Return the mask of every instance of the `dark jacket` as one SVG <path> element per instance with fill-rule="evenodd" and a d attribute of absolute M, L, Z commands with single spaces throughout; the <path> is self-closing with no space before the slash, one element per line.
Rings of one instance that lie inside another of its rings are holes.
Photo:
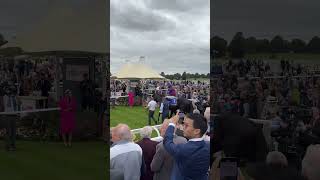
<path fill-rule="evenodd" d="M 171 180 L 207 180 L 208 176 L 207 175 L 208 170 L 210 161 L 210 147 L 209 143 L 204 141 L 205 140 L 199 141 L 189 141 L 185 144 L 174 144 L 173 140 L 174 136 L 174 127 L 170 124 L 165 135 L 163 143 L 166 150 L 170 155 L 174 157 L 175 162 L 171 178 Z"/>
<path fill-rule="evenodd" d="M 41 92 L 41 96 L 45 96 L 48 97 L 49 95 L 49 93 L 48 93 L 51 87 L 51 83 L 47 80 L 40 80 L 37 85 L 37 87 Z"/>
<path fill-rule="evenodd" d="M 213 153 L 222 150 L 226 153 L 227 156 L 231 156 L 236 157 L 243 158 L 250 161 L 257 161 L 259 160 L 264 161 L 266 157 L 268 150 L 266 142 L 262 132 L 262 128 L 257 125 L 246 118 L 242 117 L 235 113 L 233 114 L 225 114 L 215 117 L 214 122 L 214 130 L 213 141 L 214 147 L 212 150 Z"/>
<path fill-rule="evenodd" d="M 142 175 L 140 179 L 143 180 L 152 180 L 153 178 L 154 173 L 151 171 L 151 167 L 150 166 L 153 158 L 156 152 L 156 147 L 158 143 L 158 142 L 150 140 L 149 138 L 144 138 L 138 142 L 136 143 L 142 148 L 143 154 L 143 155 L 146 167 L 146 172 Z"/>
<path fill-rule="evenodd" d="M 153 158 L 151 165 L 151 169 L 154 173 L 154 175 L 153 180 L 168 180 L 170 179 L 173 167 L 174 161 L 173 157 L 166 151 L 163 145 L 163 141 L 156 146 L 156 153 Z M 185 138 L 178 136 L 175 135 L 173 140 L 175 144 L 184 144 L 188 141 Z"/>
<path fill-rule="evenodd" d="M 177 104 L 178 108 L 180 111 L 186 113 L 184 114 L 191 113 L 193 112 L 193 107 L 192 102 L 185 98 L 180 98 L 177 100 Z"/>

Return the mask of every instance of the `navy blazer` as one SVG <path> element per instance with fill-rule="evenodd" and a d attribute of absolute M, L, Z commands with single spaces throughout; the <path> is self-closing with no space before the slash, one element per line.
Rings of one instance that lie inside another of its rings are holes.
<path fill-rule="evenodd" d="M 204 140 L 200 141 L 189 141 L 185 144 L 174 144 L 173 140 L 174 134 L 174 126 L 171 125 L 167 128 L 163 143 L 165 148 L 168 152 L 174 158 L 175 162 L 171 178 L 171 180 L 208 180 L 208 172 L 210 160 L 210 144 Z"/>

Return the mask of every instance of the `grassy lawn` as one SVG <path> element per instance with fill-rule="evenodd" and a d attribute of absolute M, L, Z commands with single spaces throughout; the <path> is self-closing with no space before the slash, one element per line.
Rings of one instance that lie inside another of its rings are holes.
<path fill-rule="evenodd" d="M 86 180 L 90 179 L 101 180 L 107 179 L 108 154 L 109 153 L 107 145 L 102 142 L 75 142 L 72 148 L 65 148 L 60 142 L 52 142 L 42 143 L 35 141 L 17 141 L 17 152 L 8 152 L 4 150 L 4 145 L 3 141 L 0 141 L 0 173 L 1 179 L 6 180 L 74 180 Z"/>
<path fill-rule="evenodd" d="M 115 108 L 111 108 L 110 111 L 110 126 L 113 127 L 120 123 L 124 123 L 126 124 L 132 129 L 142 128 L 148 124 L 148 113 L 146 109 L 141 106 L 135 106 L 132 108 L 131 108 L 127 106 L 116 106 Z M 155 119 L 159 118 L 158 117 L 159 108 L 157 108 L 154 115 Z M 155 122 L 151 121 L 152 125 L 154 125 L 154 123 Z"/>

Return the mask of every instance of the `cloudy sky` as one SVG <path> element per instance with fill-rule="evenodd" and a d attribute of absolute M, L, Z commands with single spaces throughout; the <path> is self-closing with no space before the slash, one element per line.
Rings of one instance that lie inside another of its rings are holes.
<path fill-rule="evenodd" d="M 0 0 L 0 33 L 9 41 L 8 45 L 16 45 L 20 46 L 25 50 L 46 50 L 40 48 L 44 46 L 48 47 L 48 50 L 81 50 L 105 52 L 109 49 L 107 46 L 109 39 L 107 36 L 109 32 L 107 13 L 106 0 L 30 0 L 26 1 L 16 0 Z"/>
<path fill-rule="evenodd" d="M 174 73 L 181 73 L 184 71 L 194 73 L 209 73 L 209 48 L 210 26 L 210 0 L 133 0 L 127 1 L 111 0 L 110 9 L 110 33 L 111 71 L 113 73 L 117 72 L 122 65 L 128 60 L 131 62 L 137 62 L 140 56 L 145 56 L 145 63 L 154 68 L 157 72 Z"/>
<path fill-rule="evenodd" d="M 320 0 L 240 0 L 214 0 L 211 4 L 211 36 L 215 35 L 215 34 L 223 37 L 229 40 L 233 37 L 236 32 L 242 31 L 246 37 L 253 36 L 260 38 L 269 38 L 279 34 L 288 39 L 297 38 L 301 38 L 305 40 L 310 40 L 314 35 L 320 36 L 320 22 L 319 24 L 320 15 L 319 11 L 320 7 Z"/>

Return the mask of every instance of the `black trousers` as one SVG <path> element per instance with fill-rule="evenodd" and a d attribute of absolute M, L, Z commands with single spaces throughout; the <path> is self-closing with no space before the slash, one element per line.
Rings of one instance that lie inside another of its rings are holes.
<path fill-rule="evenodd" d="M 44 99 L 46 100 L 40 100 L 39 102 L 39 106 L 42 108 L 48 108 L 48 99 Z"/>
<path fill-rule="evenodd" d="M 5 146 L 7 150 L 13 148 L 15 148 L 16 136 L 16 122 L 17 116 L 15 115 L 0 115 L 0 128 L 4 128 L 6 129 Z"/>
<path fill-rule="evenodd" d="M 82 109 L 83 111 L 89 109 L 93 108 L 92 107 L 92 101 L 93 97 L 87 96 L 83 96 L 82 98 L 82 102 L 81 106 L 82 104 Z"/>

